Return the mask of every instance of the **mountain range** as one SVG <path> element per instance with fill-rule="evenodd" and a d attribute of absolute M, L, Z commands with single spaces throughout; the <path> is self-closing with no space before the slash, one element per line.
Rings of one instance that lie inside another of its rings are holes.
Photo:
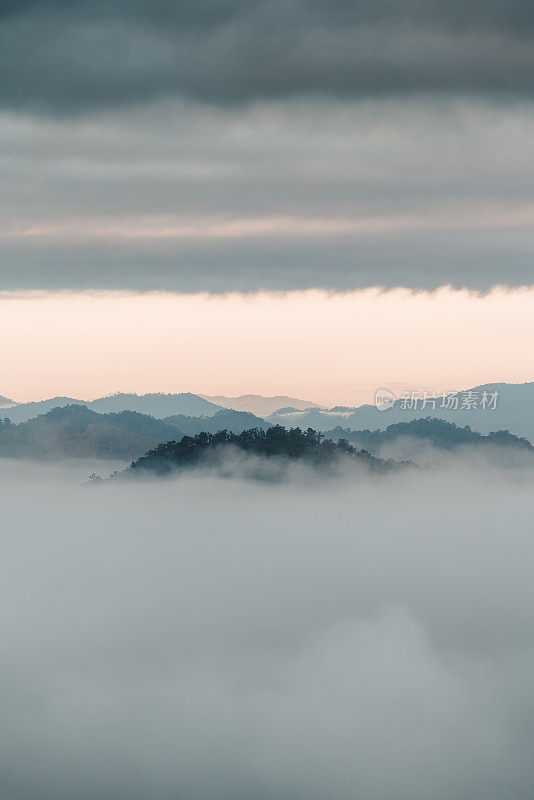
<path fill-rule="evenodd" d="M 518 437 L 505 430 L 494 431 L 486 435 L 472 430 L 469 426 L 459 427 L 453 423 L 430 417 L 404 422 L 394 423 L 383 430 L 367 430 L 355 431 L 338 427 L 326 432 L 325 436 L 335 441 L 345 440 L 355 447 L 367 450 L 375 456 L 383 458 L 403 458 L 419 464 L 440 461 L 442 455 L 482 456 L 501 465 L 525 463 L 525 457 L 534 467 L 534 447 L 527 439 Z"/>
<path fill-rule="evenodd" d="M 225 409 L 210 417 L 174 416 L 161 420 L 133 411 L 125 411 L 100 414 L 82 405 L 73 405 L 55 408 L 35 418 L 16 424 L 7 419 L 0 420 L 0 457 L 23 458 L 38 460 L 60 460 L 66 458 L 82 458 L 134 460 L 161 444 L 180 441 L 185 437 L 216 436 L 225 431 L 230 436 L 240 436 L 246 433 L 260 438 L 274 427 L 278 430 L 288 430 L 280 426 L 275 426 L 249 413 Z M 421 461 L 417 456 L 423 445 L 444 452 L 453 452 L 462 447 L 486 448 L 490 456 L 488 445 L 512 455 L 520 452 L 529 456 L 534 456 L 534 449 L 529 442 L 505 431 L 499 431 L 485 435 L 431 417 L 390 425 L 385 431 L 369 430 L 356 431 L 338 427 L 328 432 L 324 437 L 335 442 L 343 440 L 360 450 L 365 450 L 381 458 Z"/>
<path fill-rule="evenodd" d="M 226 409 L 244 412 L 263 418 L 282 408 L 289 408 L 296 411 L 320 407 L 313 403 L 284 396 L 272 397 L 264 397 L 257 395 L 248 395 L 232 398 L 222 396 L 214 398 L 191 393 L 162 394 L 154 393 L 139 395 L 131 393 L 118 393 L 90 401 L 69 397 L 56 397 L 40 401 L 19 403 L 0 396 L 0 405 L 2 416 L 7 417 L 13 422 L 22 422 L 49 411 L 54 408 L 72 405 L 83 405 L 98 413 L 116 413 L 127 410 L 149 415 L 159 419 L 179 415 L 195 417 L 203 416 L 208 417 Z"/>
<path fill-rule="evenodd" d="M 121 393 L 87 402 L 76 398 L 58 397 L 36 402 L 21 403 L 2 408 L 0 416 L 9 419 L 14 423 L 23 422 L 58 407 L 82 405 L 97 413 L 119 413 L 123 411 L 132 411 L 162 420 L 173 418 L 171 423 L 194 433 L 199 431 L 197 420 L 213 418 L 218 414 L 231 412 L 229 418 L 219 417 L 216 423 L 203 422 L 203 429 L 214 433 L 217 425 L 235 432 L 250 427 L 264 427 L 269 424 L 329 431 L 338 427 L 350 430 L 384 430 L 394 423 L 403 423 L 429 416 L 451 422 L 461 428 L 468 426 L 473 430 L 485 434 L 498 430 L 507 430 L 516 435 L 534 441 L 534 382 L 519 384 L 498 383 L 481 385 L 457 393 L 457 408 L 452 402 L 444 408 L 441 398 L 423 404 L 420 399 L 415 406 L 399 398 L 386 410 L 378 410 L 376 406 L 368 404 L 354 407 L 337 406 L 328 410 L 288 396 L 262 397 L 255 395 L 245 395 L 235 398 L 221 396 L 209 398 L 191 393 L 142 395 Z M 485 393 L 487 398 L 498 395 L 494 408 L 489 403 L 482 409 L 482 399 Z M 222 401 L 244 406 L 248 405 L 248 410 L 238 409 L 234 410 L 222 405 Z M 250 408 L 269 410 L 279 403 L 283 404 L 269 414 L 253 412 Z M 231 416 L 239 413 L 251 414 L 248 418 Z"/>
<path fill-rule="evenodd" d="M 134 411 L 99 413 L 80 404 L 72 404 L 52 409 L 46 413 L 17 424 L 8 419 L 0 420 L 0 457 L 12 457 L 42 460 L 59 460 L 63 458 L 135 459 L 162 442 L 181 440 L 184 435 L 194 436 L 202 432 L 216 433 L 224 429 L 236 435 L 251 428 L 265 431 L 272 427 L 269 423 L 249 413 L 223 409 L 212 417 L 172 416 L 164 420 Z"/>
<path fill-rule="evenodd" d="M 82 405 L 71 405 L 63 407 L 57 407 L 43 414 L 16 425 L 9 420 L 0 421 L 0 457 L 11 457 L 41 460 L 60 460 L 64 458 L 75 458 L 120 459 L 128 461 L 136 458 L 162 441 L 179 439 L 183 436 L 176 427 L 149 416 L 130 411 L 106 414 L 99 414 Z"/>
<path fill-rule="evenodd" d="M 119 393 L 108 396 L 89 401 L 66 397 L 56 397 L 41 401 L 21 403 L 2 411 L 2 416 L 8 418 L 13 422 L 22 422 L 47 412 L 54 408 L 72 405 L 84 405 L 89 409 L 98 413 L 118 413 L 122 411 L 134 411 L 141 414 L 147 414 L 157 419 L 161 419 L 173 415 L 181 414 L 193 416 L 212 416 L 223 408 L 198 395 L 189 393 L 167 394 L 154 393 L 142 395 L 127 393 Z"/>
<path fill-rule="evenodd" d="M 12 400 L 4 396 L 0 395 L 0 409 L 8 408 L 13 406 L 17 404 Z"/>
<path fill-rule="evenodd" d="M 337 427 L 353 430 L 384 430 L 394 423 L 405 422 L 429 416 L 451 422 L 460 427 L 468 426 L 474 430 L 486 434 L 498 430 L 507 430 L 520 437 L 526 436 L 529 440 L 534 441 L 534 382 L 518 384 L 497 383 L 480 385 L 457 393 L 458 407 L 454 408 L 454 402 L 449 402 L 450 408 L 442 407 L 442 398 L 437 398 L 434 409 L 431 401 L 424 406 L 421 398 L 415 407 L 400 397 L 388 410 L 378 410 L 376 406 L 368 404 L 351 409 L 338 407 L 330 410 L 316 409 L 304 412 L 289 411 L 273 415 L 269 418 L 271 422 L 289 426 L 311 427 L 318 430 L 327 431 Z M 484 391 L 489 399 L 497 392 L 496 407 L 481 408 Z M 467 407 L 472 401 L 476 401 L 476 406 Z"/>
<path fill-rule="evenodd" d="M 176 415 L 166 418 L 165 422 L 176 427 L 185 435 L 193 436 L 201 432 L 214 433 L 223 430 L 227 430 L 235 434 L 239 434 L 243 431 L 255 428 L 262 430 L 268 430 L 272 424 L 251 413 L 243 411 L 237 411 L 230 409 L 223 409 L 210 417 L 199 417 L 180 415 Z"/>
<path fill-rule="evenodd" d="M 230 409 L 249 412 L 261 417 L 267 417 L 279 410 L 290 408 L 296 411 L 302 411 L 321 407 L 315 403 L 286 396 L 272 396 L 268 397 L 252 394 L 234 397 L 218 396 L 211 396 L 201 395 L 206 399 L 216 404 Z"/>

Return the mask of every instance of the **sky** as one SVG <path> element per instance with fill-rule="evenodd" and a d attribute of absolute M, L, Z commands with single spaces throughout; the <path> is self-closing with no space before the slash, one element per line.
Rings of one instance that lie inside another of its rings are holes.
<path fill-rule="evenodd" d="M 523 382 L 532 379 L 534 328 L 534 288 L 519 290 L 494 290 L 484 295 L 443 289 L 433 293 L 370 289 L 351 293 L 304 292 L 212 295 L 161 293 L 37 293 L 0 296 L 0 340 L 7 343 L 0 366 L 0 381 L 5 395 L 19 401 L 59 395 L 89 400 L 116 391 L 182 391 L 234 395 L 239 389 L 268 396 L 284 394 L 329 406 L 374 402 L 376 389 L 441 392 L 497 381 Z"/>
<path fill-rule="evenodd" d="M 491 291 L 534 286 L 534 111 L 531 75 L 534 67 L 534 12 L 526 0 L 7 0 L 0 5 L 0 302 L 4 325 L 15 325 L 15 350 L 25 359 L 16 370 L 4 366 L 0 393 L 25 398 L 84 390 L 84 395 L 129 388 L 207 390 L 214 393 L 289 392 L 280 378 L 292 373 L 288 362 L 281 371 L 266 355 L 268 342 L 278 358 L 286 358 L 299 343 L 299 329 L 283 328 L 288 346 L 284 357 L 277 343 L 276 317 L 308 291 L 307 322 L 313 330 L 317 314 L 328 321 L 331 300 L 318 311 L 317 290 L 341 294 L 360 315 L 370 288 L 423 290 L 428 315 L 436 307 L 432 292 L 446 286 L 458 291 L 456 302 L 463 307 L 467 296 L 472 312 L 469 330 L 476 330 L 481 296 L 487 297 L 486 315 L 494 308 Z M 280 303 L 280 310 L 243 322 L 240 336 L 267 344 L 254 353 L 262 356 L 266 373 L 261 377 L 239 364 L 236 356 L 227 365 L 230 379 L 208 363 L 194 334 L 189 336 L 191 354 L 211 372 L 184 371 L 184 386 L 173 373 L 151 369 L 143 361 L 135 372 L 133 345 L 122 352 L 131 370 L 114 372 L 104 388 L 101 376 L 114 370 L 104 347 L 90 387 L 81 386 L 71 359 L 58 348 L 53 385 L 44 376 L 39 384 L 26 376 L 33 369 L 35 377 L 43 373 L 25 342 L 54 339 L 55 322 L 41 311 L 13 322 L 3 311 L 8 295 L 50 293 L 49 306 L 68 302 L 74 320 L 88 312 L 83 292 L 91 292 L 92 316 L 108 319 L 110 298 L 116 298 L 116 329 L 108 328 L 107 344 L 113 350 L 123 341 L 124 294 L 140 293 L 128 308 L 153 308 L 155 292 L 161 304 L 157 318 L 195 301 L 195 320 L 214 341 L 220 336 L 213 308 L 228 309 L 228 293 L 238 305 L 259 294 Z M 508 332 L 507 321 L 516 315 L 516 298 L 521 296 L 523 327 L 533 313 L 532 294 L 500 294 L 498 323 L 514 352 L 497 349 L 484 377 L 478 365 L 488 362 L 489 350 L 469 359 L 454 337 L 444 350 L 441 383 L 460 381 L 469 384 L 498 376 L 514 381 L 518 356 L 523 359 L 520 379 L 531 379 L 534 371 L 525 337 Z M 343 385 L 334 372 L 318 387 L 299 369 L 302 391 L 318 401 L 353 402 L 368 392 L 377 379 L 367 363 L 357 385 L 348 375 Z M 404 383 L 437 381 L 414 347 Z M 331 358 L 350 363 L 357 325 Z M 395 341 L 398 313 L 384 315 L 376 303 L 375 313 Z M 402 325 L 410 327 L 411 303 L 403 303 Z M 484 327 L 482 338 L 491 342 L 494 332 Z M 369 351 L 369 363 L 383 351 Z M 387 360 L 380 374 L 391 375 Z"/>

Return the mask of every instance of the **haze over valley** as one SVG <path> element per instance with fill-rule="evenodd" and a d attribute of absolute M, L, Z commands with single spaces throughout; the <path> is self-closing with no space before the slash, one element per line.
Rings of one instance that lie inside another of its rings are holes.
<path fill-rule="evenodd" d="M 534 780 L 534 4 L 527 0 L 0 0 L 0 800 L 532 800 Z"/>

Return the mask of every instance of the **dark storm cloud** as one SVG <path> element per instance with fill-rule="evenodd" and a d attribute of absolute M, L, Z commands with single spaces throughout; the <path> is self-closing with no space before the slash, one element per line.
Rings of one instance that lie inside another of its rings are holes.
<path fill-rule="evenodd" d="M 386 2 L 358 2 L 315 0 L 176 2 L 161 0 L 101 0 L 71 3 L 58 0 L 7 0 L 0 9 L 0 102 L 4 107 L 68 113 L 167 96 L 179 96 L 223 105 L 306 95 L 316 95 L 351 98 L 425 92 L 532 96 L 534 11 L 531 2 L 496 0 L 445 3 L 432 0 L 390 0 Z"/>

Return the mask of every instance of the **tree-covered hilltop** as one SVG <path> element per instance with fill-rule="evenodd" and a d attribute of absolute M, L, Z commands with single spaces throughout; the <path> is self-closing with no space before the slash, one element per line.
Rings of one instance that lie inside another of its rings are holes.
<path fill-rule="evenodd" d="M 489 445 L 510 448 L 518 448 L 524 451 L 530 451 L 534 453 L 534 449 L 528 439 L 518 437 L 505 430 L 494 431 L 486 435 L 472 430 L 469 426 L 460 427 L 453 423 L 431 417 L 427 417 L 406 422 L 401 422 L 390 425 L 384 430 L 367 430 L 354 431 L 339 426 L 329 431 L 325 435 L 335 440 L 343 439 L 354 445 L 368 449 L 372 452 L 377 452 L 381 446 L 405 438 L 425 440 L 435 447 L 445 450 L 452 451 L 462 446 L 472 445 L 485 447 Z"/>
<path fill-rule="evenodd" d="M 98 414 L 81 405 L 73 405 L 53 409 L 47 413 L 16 425 L 7 418 L 0 421 L 0 457 L 21 458 L 40 460 L 56 460 L 66 458 L 122 459 L 128 461 L 137 458 L 159 442 L 176 438 L 177 430 L 172 426 L 144 414 L 128 411 L 118 413 Z"/>
<path fill-rule="evenodd" d="M 266 430 L 255 428 L 235 434 L 225 430 L 214 433 L 203 432 L 193 436 L 185 436 L 179 441 L 171 441 L 160 444 L 133 463 L 128 470 L 129 474 L 149 471 L 157 475 L 165 475 L 175 470 L 206 464 L 218 464 L 233 450 L 241 453 L 269 459 L 274 458 L 303 462 L 315 468 L 327 468 L 342 460 L 366 466 L 375 472 L 383 472 L 399 466 L 398 462 L 379 459 L 364 450 L 358 450 L 343 439 L 335 442 L 310 428 L 304 431 L 299 428 L 287 429 L 278 425 Z"/>

